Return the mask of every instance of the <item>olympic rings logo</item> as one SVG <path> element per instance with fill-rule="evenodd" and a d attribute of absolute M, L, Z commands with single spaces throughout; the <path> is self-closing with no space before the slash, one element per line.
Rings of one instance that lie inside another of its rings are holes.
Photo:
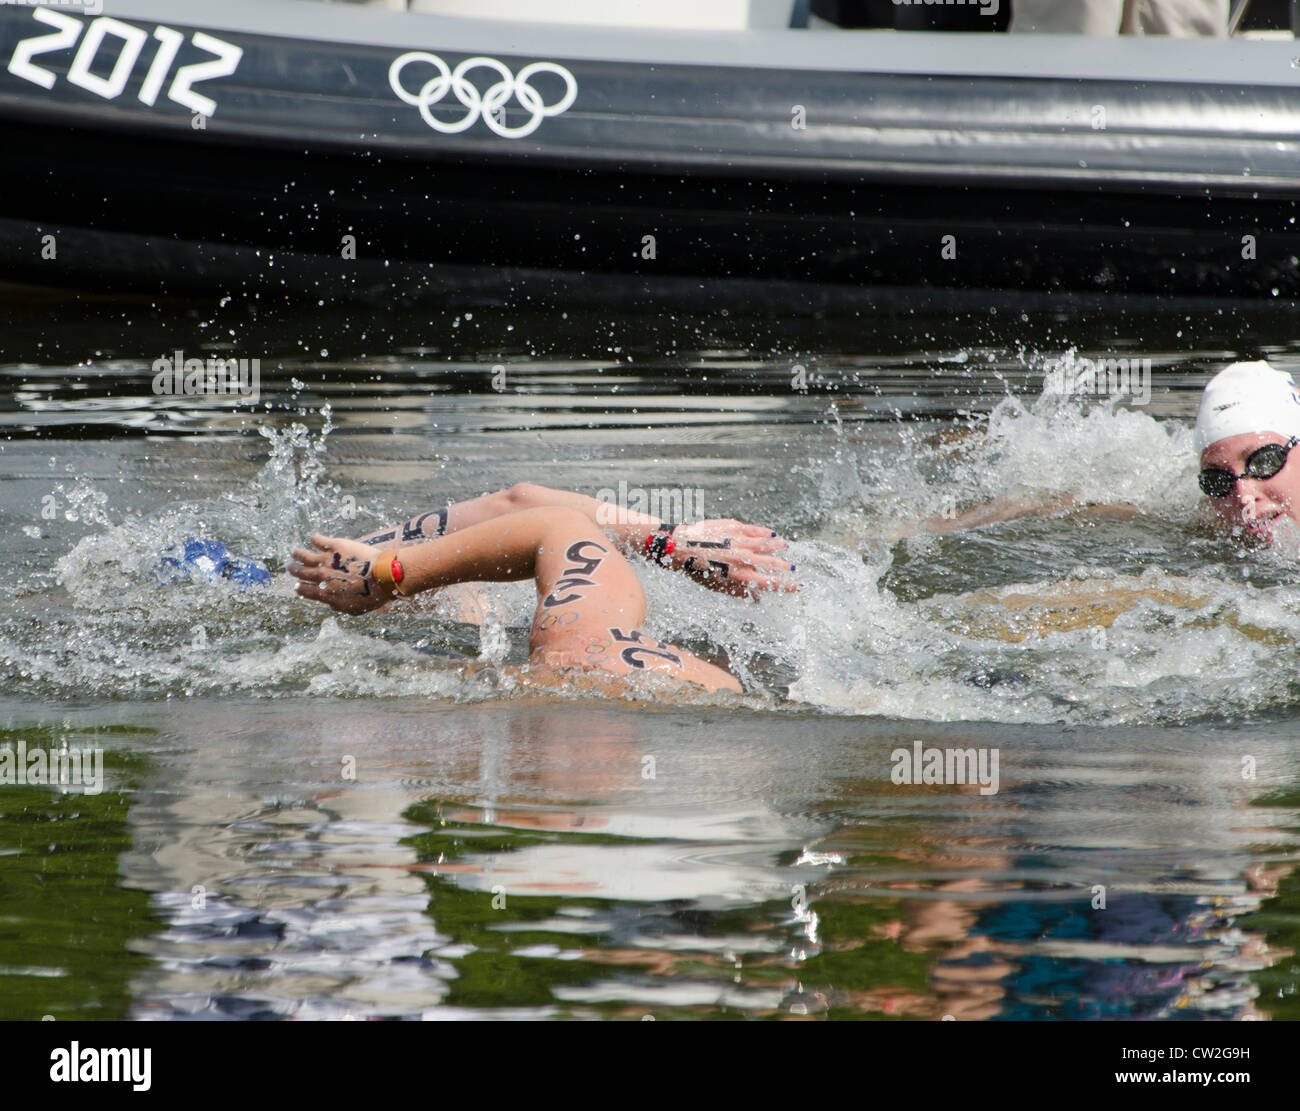
<path fill-rule="evenodd" d="M 564 67 L 554 62 L 537 62 L 526 65 L 516 77 L 505 64 L 494 58 L 478 56 L 461 61 L 452 71 L 438 55 L 421 51 L 402 54 L 390 65 L 389 80 L 394 93 L 406 103 L 416 107 L 429 127 L 443 134 L 455 134 L 465 131 L 481 118 L 494 133 L 505 138 L 521 138 L 533 133 L 545 117 L 560 115 L 573 104 L 577 93 L 577 79 Z M 529 82 L 538 73 L 552 73 L 565 83 L 565 93 L 558 103 L 547 105 Z M 402 71 L 413 62 L 431 65 L 438 71 L 414 94 L 402 84 Z M 466 111 L 463 117 L 449 123 L 436 118 L 431 109 L 444 99 L 449 89 Z M 531 118 L 514 127 L 506 125 L 504 106 L 513 96 L 531 114 Z M 477 67 L 495 71 L 500 78 L 482 93 L 464 75 Z"/>

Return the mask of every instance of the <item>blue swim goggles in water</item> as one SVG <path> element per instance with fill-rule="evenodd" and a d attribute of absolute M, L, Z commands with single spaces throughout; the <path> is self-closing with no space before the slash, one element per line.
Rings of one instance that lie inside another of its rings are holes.
<path fill-rule="evenodd" d="M 208 581 L 228 580 L 243 589 L 255 586 L 269 586 L 272 577 L 265 565 L 257 561 L 237 555 L 220 541 L 188 538 L 183 543 L 167 549 L 163 552 L 157 570 L 159 584 L 163 585 L 180 581 Z"/>

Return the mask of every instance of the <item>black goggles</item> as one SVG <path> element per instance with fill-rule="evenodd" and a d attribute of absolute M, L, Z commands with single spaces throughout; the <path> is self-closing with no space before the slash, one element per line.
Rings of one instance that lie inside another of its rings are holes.
<path fill-rule="evenodd" d="M 1199 484 L 1202 491 L 1211 498 L 1223 498 L 1232 494 L 1238 481 L 1242 478 L 1267 479 L 1275 476 L 1285 467 L 1290 449 L 1300 442 L 1300 438 L 1292 437 L 1284 444 L 1267 444 L 1252 452 L 1246 461 L 1245 470 L 1238 476 L 1227 470 L 1213 468 L 1202 470 L 1199 475 Z"/>

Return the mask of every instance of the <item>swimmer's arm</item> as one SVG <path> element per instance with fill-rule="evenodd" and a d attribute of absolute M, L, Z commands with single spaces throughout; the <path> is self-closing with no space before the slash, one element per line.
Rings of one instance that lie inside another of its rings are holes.
<path fill-rule="evenodd" d="M 425 512 L 400 525 L 360 538 L 360 542 L 382 548 L 407 547 L 525 509 L 562 508 L 580 511 L 629 553 L 648 559 L 647 540 L 664 523 L 662 519 L 581 494 L 524 482 L 503 490 Z M 794 590 L 797 586 L 787 577 L 793 566 L 772 554 L 789 546 L 771 530 L 729 519 L 698 522 L 680 528 L 674 535 L 676 549 L 668 565 L 711 588 L 740 596 L 760 590 Z"/>
<path fill-rule="evenodd" d="M 569 508 L 581 512 L 627 547 L 643 544 L 646 536 L 664 522 L 660 518 L 619 507 L 582 494 L 554 489 L 531 483 L 518 483 L 506 489 L 425 512 L 401 524 L 358 538 L 360 543 L 383 547 L 403 547 L 424 542 L 508 514 L 531 508 Z"/>
<path fill-rule="evenodd" d="M 1072 495 L 1059 494 L 1046 499 L 1036 500 L 1021 498 L 1002 497 L 951 516 L 941 516 L 901 523 L 896 529 L 885 535 L 885 539 L 892 542 L 923 532 L 942 534 L 1006 521 L 1029 515 L 1050 513 L 1064 508 L 1073 503 Z"/>
<path fill-rule="evenodd" d="M 518 581 L 533 577 L 543 538 L 555 519 L 553 514 L 535 511 L 515 513 L 508 522 L 498 525 L 482 522 L 464 526 L 456 540 L 445 537 L 413 547 L 401 556 L 403 593 L 407 596 L 460 583 Z M 384 549 L 357 541 L 315 533 L 309 538 L 317 551 L 295 547 L 288 569 L 298 580 L 297 593 L 347 613 L 364 613 L 393 599 L 397 593 L 393 586 L 377 579 L 372 566 Z"/>
<path fill-rule="evenodd" d="M 883 537 L 891 543 L 922 532 L 941 534 L 993 524 L 1028 516 L 1048 514 L 1071 508 L 1079 509 L 1092 514 L 1110 514 L 1120 516 L 1133 516 L 1139 512 L 1138 508 L 1130 504 L 1087 505 L 1078 501 L 1073 494 L 1062 493 L 1039 499 L 1003 497 L 949 517 L 937 517 L 902 523 Z"/>

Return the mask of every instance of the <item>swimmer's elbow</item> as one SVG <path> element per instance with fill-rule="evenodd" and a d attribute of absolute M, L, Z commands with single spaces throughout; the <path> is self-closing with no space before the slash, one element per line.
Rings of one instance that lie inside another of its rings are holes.
<path fill-rule="evenodd" d="M 518 482 L 503 492 L 505 499 L 512 508 L 517 509 L 528 508 L 538 504 L 540 497 L 545 488 L 531 482 Z"/>

